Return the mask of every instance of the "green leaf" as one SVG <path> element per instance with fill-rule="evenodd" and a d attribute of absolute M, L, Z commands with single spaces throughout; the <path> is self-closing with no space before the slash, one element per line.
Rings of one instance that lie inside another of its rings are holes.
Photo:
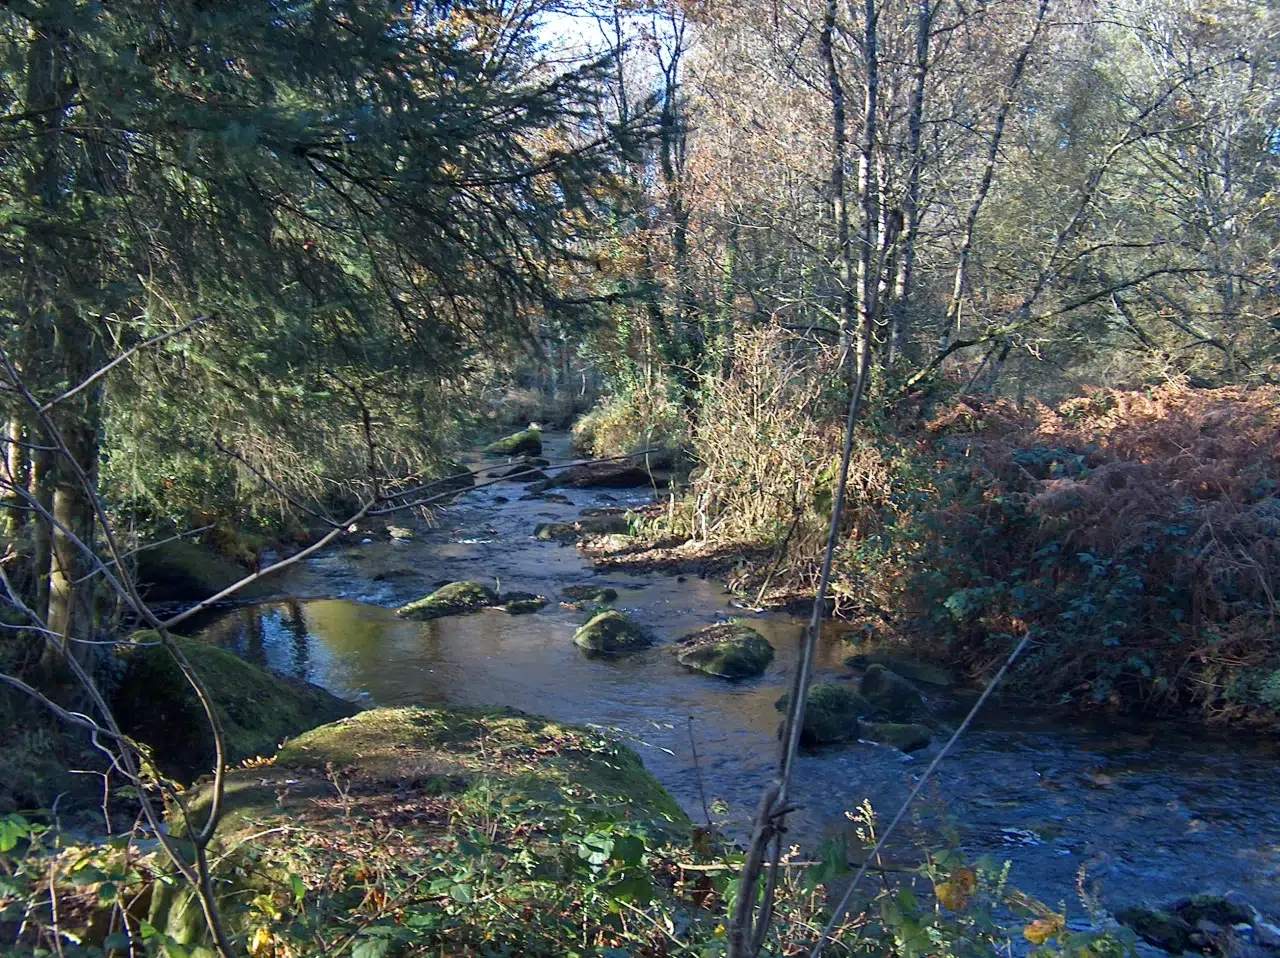
<path fill-rule="evenodd" d="M 451 896 L 455 900 L 462 903 L 468 903 L 472 901 L 472 889 L 470 885 L 464 884 L 455 884 L 450 892 Z"/>
<path fill-rule="evenodd" d="M 351 958 L 384 958 L 391 950 L 392 942 L 384 938 L 376 937 L 360 937 L 355 943 L 351 952 Z"/>
<path fill-rule="evenodd" d="M 10 815 L 0 821 L 0 852 L 7 852 L 12 850 L 19 841 L 29 836 L 32 830 L 26 819 L 18 815 Z"/>
<path fill-rule="evenodd" d="M 305 885 L 296 874 L 291 877 L 291 886 L 293 894 L 296 900 L 300 902 L 305 897 L 306 891 Z"/>
<path fill-rule="evenodd" d="M 619 862 L 626 867 L 636 867 L 640 865 L 645 851 L 645 843 L 643 838 L 635 835 L 624 835 L 614 839 L 611 854 L 612 859 Z"/>

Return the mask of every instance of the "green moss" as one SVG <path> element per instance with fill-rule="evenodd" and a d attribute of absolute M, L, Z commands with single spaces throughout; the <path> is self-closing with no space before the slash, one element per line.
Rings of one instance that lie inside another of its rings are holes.
<path fill-rule="evenodd" d="M 396 610 L 396 615 L 417 620 L 427 620 L 447 616 L 473 613 L 499 603 L 499 596 L 491 589 L 476 582 L 465 581 L 452 583 L 442 587 L 424 598 L 410 603 Z"/>
<path fill-rule="evenodd" d="M 820 745 L 852 740 L 859 737 L 860 729 L 859 717 L 873 711 L 872 707 L 861 695 L 842 683 L 825 682 L 813 685 L 810 689 L 800 740 L 806 745 Z M 774 705 L 781 712 L 788 707 L 789 696 L 783 696 Z"/>
<path fill-rule="evenodd" d="M 542 451 L 542 435 L 539 429 L 533 427 L 500 439 L 483 448 L 484 454 L 494 456 L 511 456 L 523 454 L 533 456 L 539 456 Z"/>
<path fill-rule="evenodd" d="M 504 593 L 500 598 L 500 609 L 510 614 L 524 614 L 535 613 L 549 604 L 549 600 L 544 596 L 523 592 Z"/>
<path fill-rule="evenodd" d="M 1191 926 L 1176 915 L 1161 910 L 1138 907 L 1119 910 L 1115 916 L 1120 923 L 1129 927 L 1148 943 L 1170 954 L 1177 955 L 1190 949 Z"/>
<path fill-rule="evenodd" d="M 668 841 L 682 843 L 690 838 L 690 821 L 669 794 L 648 774 L 636 753 L 599 732 L 509 710 L 462 710 L 413 708 L 374 709 L 309 731 L 283 746 L 270 766 L 231 771 L 226 784 L 223 819 L 210 857 L 220 862 L 218 889 L 233 934 L 245 934 L 261 923 L 242 906 L 256 895 L 288 890 L 298 857 L 310 864 L 332 844 L 336 872 L 351 864 L 348 849 L 365 849 L 388 840 L 387 827 L 417 851 L 416 857 L 386 857 L 378 878 L 390 888 L 420 879 L 424 868 L 443 879 L 476 860 L 477 849 L 465 850 L 478 823 L 539 866 L 532 875 L 504 860 L 493 866 L 514 889 L 538 898 L 583 881 L 576 848 L 584 831 L 613 828 L 647 836 L 651 848 Z M 198 907 L 193 915 L 189 893 L 159 889 L 150 921 L 188 946 L 202 941 Z M 354 901 L 331 901 L 334 937 L 340 937 L 368 886 L 361 878 Z M 208 808 L 210 796 L 207 785 L 189 796 L 197 823 Z M 308 908 L 327 908 L 325 900 L 308 898 Z M 174 833 L 184 832 L 184 822 L 171 821 Z"/>
<path fill-rule="evenodd" d="M 177 639 L 177 644 L 208 689 L 223 727 L 229 765 L 260 755 L 273 755 L 283 739 L 357 711 L 357 707 L 307 683 L 274 676 L 213 645 L 190 639 Z M 213 736 L 198 699 L 170 653 L 160 645 L 132 647 L 122 653 L 126 667 L 111 704 L 125 732 L 150 746 L 159 769 L 184 780 L 211 768 L 214 758 Z M 155 633 L 136 633 L 137 641 L 155 641 Z"/>
<path fill-rule="evenodd" d="M 630 531 L 630 523 L 623 515 L 608 515 L 582 518 L 570 523 L 542 523 L 535 528 L 535 538 L 544 541 L 565 541 L 575 539 L 585 535 L 601 535 L 624 534 Z"/>
<path fill-rule="evenodd" d="M 889 746 L 908 753 L 928 747 L 931 741 L 931 731 L 928 727 L 918 724 L 874 723 L 860 723 L 859 737 L 865 740 Z"/>
<path fill-rule="evenodd" d="M 646 647 L 652 643 L 650 637 L 622 613 L 615 610 L 606 610 L 597 614 L 578 630 L 574 637 L 574 643 L 587 651 L 604 654 L 615 654 L 628 652 Z"/>
<path fill-rule="evenodd" d="M 573 585 L 565 587 L 561 592 L 561 597 L 568 602 L 575 603 L 596 603 L 600 604 L 613 602 L 617 600 L 618 594 L 614 588 L 589 585 Z"/>
<path fill-rule="evenodd" d="M 746 624 L 737 621 L 710 626 L 679 639 L 673 649 L 679 662 L 688 668 L 724 678 L 737 679 L 760 675 L 768 666 L 776 653 L 773 647 L 761 634 Z"/>

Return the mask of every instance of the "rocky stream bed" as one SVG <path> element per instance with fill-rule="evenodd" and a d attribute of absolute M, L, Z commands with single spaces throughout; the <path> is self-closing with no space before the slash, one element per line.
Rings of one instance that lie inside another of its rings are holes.
<path fill-rule="evenodd" d="M 779 697 L 788 689 L 802 624 L 787 614 L 744 614 L 713 579 L 627 574 L 595 567 L 571 544 L 579 525 L 617 533 L 620 519 L 606 511 L 644 504 L 666 491 L 658 488 L 526 487 L 529 476 L 466 492 L 427 523 L 400 517 L 393 528 L 370 527 L 349 544 L 299 565 L 277 580 L 278 598 L 224 612 L 205 626 L 202 636 L 280 674 L 304 678 L 354 702 L 373 705 L 438 704 L 511 707 L 614 731 L 639 752 L 651 772 L 697 822 L 708 815 L 731 836 L 743 835 L 775 758 Z M 1017 713 L 991 706 L 941 765 L 934 786 L 891 856 L 912 861 L 914 837 L 933 843 L 950 830 L 968 854 L 1011 862 L 1011 884 L 1078 917 L 1077 880 L 1098 884 L 1107 910 L 1177 901 L 1196 894 L 1234 895 L 1270 916 L 1280 915 L 1280 753 L 1275 744 L 1165 725 L 1067 724 L 1062 717 Z M 852 827 L 845 814 L 866 799 L 887 818 L 906 795 L 971 697 L 965 691 L 916 680 L 923 700 L 907 720 L 933 727 L 932 744 L 910 753 L 855 738 L 810 749 L 799 760 L 792 838 L 807 849 Z M 681 636 L 736 617 L 744 620 L 776 650 L 758 677 L 729 681 L 683 667 L 670 648 Z M 591 657 L 573 643 L 574 634 L 609 597 L 592 591 L 617 593 L 612 602 L 653 641 L 625 657 Z M 395 612 L 447 582 L 473 580 L 497 596 L 524 593 L 524 607 L 415 619 Z M 845 663 L 855 648 L 834 638 L 820 648 L 818 679 L 855 691 L 862 671 Z M 568 459 L 567 437 L 548 435 L 542 454 L 553 463 Z M 1266 948 L 1267 926 L 1259 925 L 1244 946 Z M 512 472 L 505 455 L 472 461 Z"/>

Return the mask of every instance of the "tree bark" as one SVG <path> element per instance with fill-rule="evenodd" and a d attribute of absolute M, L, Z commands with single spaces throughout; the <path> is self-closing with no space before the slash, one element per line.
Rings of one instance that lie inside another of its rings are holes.
<path fill-rule="evenodd" d="M 903 202 L 903 233 L 900 254 L 895 274 L 888 341 L 887 362 L 891 367 L 901 355 L 913 291 L 916 242 L 921 219 L 920 190 L 923 118 L 929 62 L 930 38 L 934 10 L 931 0 L 919 0 L 917 16 L 916 55 L 913 73 L 913 89 L 908 121 L 908 144 L 909 166 Z"/>
<path fill-rule="evenodd" d="M 834 217 L 837 233 L 838 279 L 840 286 L 840 367 L 847 375 L 853 350 L 858 314 L 855 290 L 855 279 L 845 187 L 845 172 L 847 145 L 845 93 L 834 51 L 834 36 L 839 0 L 828 0 L 820 36 L 821 54 L 826 67 L 832 118 L 832 162 L 830 178 Z"/>

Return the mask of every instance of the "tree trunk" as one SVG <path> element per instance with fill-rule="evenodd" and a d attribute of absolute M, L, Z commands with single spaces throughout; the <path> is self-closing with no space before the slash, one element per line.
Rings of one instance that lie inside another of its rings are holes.
<path fill-rule="evenodd" d="M 879 282 L 877 266 L 880 260 L 876 255 L 879 212 L 879 195 L 874 161 L 879 93 L 878 15 L 876 0 L 865 0 L 863 13 L 864 19 L 863 53 L 865 61 L 864 108 L 863 130 L 860 142 L 859 187 L 862 210 L 862 219 L 858 265 L 858 318 L 861 333 L 857 345 L 857 369 L 862 369 L 867 358 L 864 354 L 871 346 L 871 333 L 875 319 Z"/>
<path fill-rule="evenodd" d="M 903 233 L 899 258 L 895 275 L 890 322 L 887 362 L 891 367 L 901 355 L 913 290 L 916 243 L 921 218 L 920 199 L 920 180 L 922 161 L 922 130 L 933 13 L 932 0 L 920 0 L 918 7 L 915 62 L 908 132 L 909 167 L 903 202 Z"/>
<path fill-rule="evenodd" d="M 834 51 L 834 35 L 838 8 L 836 0 L 828 0 L 820 38 L 820 49 L 826 67 L 832 114 L 832 160 L 830 184 L 837 235 L 837 252 L 839 264 L 840 301 L 840 369 L 847 375 L 850 369 L 850 359 L 853 353 L 858 311 L 855 296 L 855 280 L 845 188 L 845 172 L 847 145 L 845 93 Z"/>

